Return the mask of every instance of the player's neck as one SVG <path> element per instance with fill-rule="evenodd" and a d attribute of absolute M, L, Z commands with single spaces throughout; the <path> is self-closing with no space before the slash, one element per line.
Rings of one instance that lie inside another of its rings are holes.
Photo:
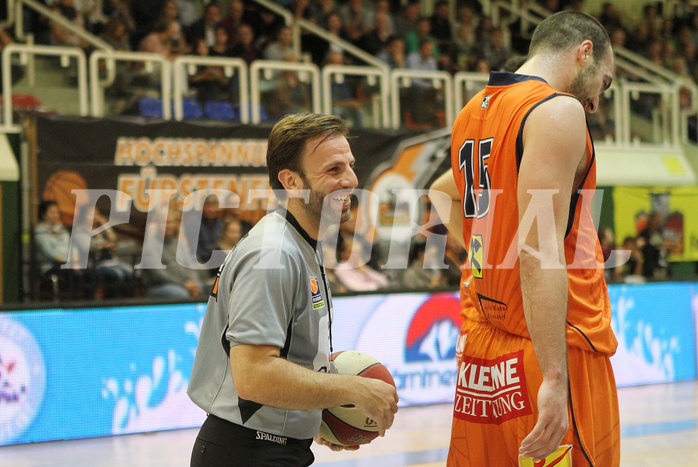
<path fill-rule="evenodd" d="M 573 61 L 568 61 L 566 56 L 549 56 L 537 55 L 526 61 L 517 71 L 516 73 L 539 77 L 543 79 L 552 87 L 558 91 L 566 92 L 575 70 L 575 65 Z"/>

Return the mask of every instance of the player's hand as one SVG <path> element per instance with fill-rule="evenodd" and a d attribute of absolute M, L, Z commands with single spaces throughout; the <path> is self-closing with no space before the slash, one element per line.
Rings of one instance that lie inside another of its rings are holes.
<path fill-rule="evenodd" d="M 192 298 L 194 298 L 198 297 L 201 293 L 201 289 L 199 285 L 196 281 L 192 280 L 188 280 L 183 283 L 184 287 Z"/>
<path fill-rule="evenodd" d="M 552 383 L 544 379 L 538 393 L 538 404 L 539 412 L 537 422 L 533 429 L 522 442 L 519 453 L 524 456 L 536 459 L 544 458 L 557 449 L 569 428 L 568 407 L 568 391 L 567 384 Z"/>
<path fill-rule="evenodd" d="M 358 395 L 359 397 L 355 404 L 357 408 L 367 416 L 376 422 L 379 434 L 381 437 L 385 435 L 385 431 L 392 426 L 394 420 L 394 416 L 398 409 L 398 395 L 395 387 L 381 380 L 357 376 L 361 384 Z"/>
<path fill-rule="evenodd" d="M 319 434 L 313 438 L 315 442 L 320 445 L 326 446 L 333 451 L 344 451 L 342 450 L 351 451 L 355 451 L 359 449 L 360 445 L 352 446 L 348 446 L 335 444 L 323 438 Z"/>

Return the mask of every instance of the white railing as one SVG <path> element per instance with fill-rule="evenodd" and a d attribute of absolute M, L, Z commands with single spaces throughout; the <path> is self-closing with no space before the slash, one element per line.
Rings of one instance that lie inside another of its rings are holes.
<path fill-rule="evenodd" d="M 350 55 L 372 66 L 383 69 L 388 69 L 386 64 L 374 56 L 368 53 L 351 43 L 306 20 L 299 18 L 294 18 L 292 14 L 286 9 L 268 0 L 253 0 L 258 4 L 283 17 L 286 25 L 292 28 L 294 50 L 300 55 L 300 45 L 301 31 L 305 30 L 331 43 Z"/>
<path fill-rule="evenodd" d="M 35 55 L 39 55 L 59 58 L 62 66 L 67 67 L 73 57 L 77 63 L 77 85 L 79 104 L 79 115 L 84 116 L 89 115 L 87 92 L 87 70 L 85 54 L 81 49 L 72 47 L 26 45 L 14 43 L 6 46 L 2 53 L 3 101 L 3 120 L 1 129 L 5 131 L 15 131 L 12 104 L 12 89 L 11 68 L 13 55 L 18 55 L 20 63 L 26 65 Z"/>
<path fill-rule="evenodd" d="M 437 91 L 443 90 L 443 110 L 445 114 L 445 118 L 444 125 L 449 126 L 453 123 L 455 111 L 453 97 L 453 78 L 448 72 L 442 71 L 433 71 L 396 69 L 391 72 L 390 80 L 391 84 L 391 106 L 392 110 L 391 119 L 392 124 L 395 129 L 399 128 L 403 123 L 402 118 L 400 92 L 401 88 L 406 88 L 412 86 L 413 80 L 418 79 L 430 81 L 433 88 Z"/>
<path fill-rule="evenodd" d="M 465 72 L 457 72 L 453 78 L 454 92 L 455 114 L 459 111 L 461 107 L 465 105 L 475 94 L 485 87 L 489 79 L 489 74 L 485 73 Z"/>
<path fill-rule="evenodd" d="M 183 99 L 188 88 L 188 76 L 196 74 L 198 66 L 216 66 L 222 68 L 224 76 L 229 79 L 236 77 L 239 79 L 238 96 L 234 96 L 240 107 L 240 121 L 243 123 L 250 123 L 250 102 L 248 80 L 248 66 L 244 60 L 237 58 L 211 57 L 202 57 L 196 56 L 184 55 L 176 58 L 173 63 L 174 79 L 173 99 L 174 103 L 174 118 L 179 121 L 183 119 Z"/>
<path fill-rule="evenodd" d="M 295 73 L 301 85 L 310 84 L 310 110 L 318 113 L 322 112 L 320 84 L 320 70 L 315 64 L 285 62 L 277 61 L 257 60 L 250 65 L 250 98 L 252 110 L 251 115 L 251 124 L 259 124 L 261 121 L 261 98 L 262 92 L 269 91 L 276 89 L 275 77 L 277 76 L 277 72 L 282 72 L 287 71 Z"/>
<path fill-rule="evenodd" d="M 92 116 L 99 117 L 104 117 L 104 89 L 112 84 L 116 71 L 117 62 L 142 63 L 144 73 L 155 74 L 155 68 L 159 66 L 159 75 L 162 100 L 162 110 L 163 118 L 169 119 L 171 115 L 171 102 L 169 98 L 171 94 L 171 64 L 163 55 L 159 54 L 140 52 L 108 51 L 94 51 L 90 57 L 90 92 L 92 108 Z M 100 66 L 103 62 L 108 77 L 104 80 L 100 79 Z"/>
<path fill-rule="evenodd" d="M 322 93 L 323 111 L 327 114 L 331 114 L 333 102 L 335 98 L 332 94 L 332 81 L 338 82 L 344 79 L 346 75 L 366 77 L 366 81 L 369 86 L 377 85 L 379 88 L 379 101 L 372 109 L 372 119 L 376 128 L 390 128 L 390 112 L 389 102 L 390 98 L 389 79 L 389 74 L 384 70 L 368 67 L 360 67 L 340 65 L 328 65 L 322 68 Z M 376 102 L 372 99 L 372 104 Z"/>
<path fill-rule="evenodd" d="M 35 0 L 17 0 L 12 4 L 15 9 L 16 20 L 14 21 L 16 38 L 21 41 L 25 40 L 23 6 L 26 6 L 71 32 L 95 48 L 103 50 L 113 50 L 113 48 L 107 43 L 58 13 Z"/>
<path fill-rule="evenodd" d="M 678 90 L 668 85 L 656 85 L 645 83 L 623 82 L 620 87 L 624 106 L 622 120 L 623 141 L 637 146 L 641 140 L 638 135 L 631 134 L 631 123 L 633 116 L 637 112 L 632 112 L 632 103 L 637 101 L 643 96 L 656 96 L 660 103 L 647 108 L 651 114 L 649 120 L 652 127 L 651 142 L 664 146 L 677 146 L 680 142 L 680 129 L 679 120 L 680 112 L 679 105 Z"/>
<path fill-rule="evenodd" d="M 369 67 L 328 66 L 321 70 L 312 64 L 267 61 L 261 60 L 254 62 L 248 69 L 242 60 L 214 57 L 181 56 L 172 63 L 161 55 L 136 52 L 96 51 L 91 54 L 88 72 L 83 51 L 78 48 L 12 44 L 5 49 L 2 66 L 3 80 L 8 83 L 3 92 L 5 102 L 10 102 L 12 94 L 11 61 L 17 57 L 20 64 L 26 64 L 36 56 L 60 56 L 65 66 L 72 56 L 78 60 L 78 94 L 80 115 L 105 116 L 105 102 L 104 89 L 111 84 L 110 77 L 119 62 L 140 62 L 145 73 L 151 72 L 158 84 L 151 89 L 153 93 L 159 93 L 162 99 L 162 115 L 164 119 L 183 119 L 182 104 L 186 94 L 188 76 L 197 66 L 221 66 L 227 75 L 239 77 L 240 122 L 257 124 L 261 122 L 262 93 L 275 87 L 274 77 L 282 71 L 295 72 L 303 85 L 309 85 L 310 111 L 329 113 L 332 107 L 331 82 L 344 76 L 363 76 L 371 87 L 376 82 L 380 97 L 373 102 L 373 126 L 381 128 L 399 128 L 403 123 L 404 110 L 399 97 L 402 88 L 409 87 L 414 79 L 429 80 L 443 97 L 444 126 L 451 126 L 455 116 L 467 99 L 483 88 L 489 78 L 487 74 L 462 72 L 452 76 L 447 73 L 400 69 L 387 71 Z M 622 78 L 615 81 L 608 93 L 614 96 L 610 105 L 614 127 L 608 131 L 614 136 L 605 140 L 609 144 L 638 144 L 639 139 L 632 136 L 630 129 L 633 104 L 638 94 L 656 94 L 660 103 L 651 115 L 652 133 L 647 139 L 656 144 L 674 146 L 687 140 L 687 116 L 693 114 L 697 99 L 693 83 L 683 81 L 663 82 L 658 78 L 653 82 L 637 83 Z M 679 98 L 682 87 L 691 90 L 691 107 L 682 109 Z M 3 111 L 5 128 L 14 127 L 12 109 L 7 105 Z M 154 72 L 155 66 L 160 68 L 159 76 Z"/>

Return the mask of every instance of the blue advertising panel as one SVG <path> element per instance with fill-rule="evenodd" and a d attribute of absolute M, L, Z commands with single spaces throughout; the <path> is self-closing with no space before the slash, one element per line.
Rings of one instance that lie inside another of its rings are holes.
<path fill-rule="evenodd" d="M 20 443 L 99 436 L 195 426 L 203 421 L 204 415 L 187 397 L 186 388 L 205 307 L 201 304 L 186 304 L 111 308 L 63 309 L 6 313 L 0 315 L 0 444 Z"/>
<path fill-rule="evenodd" d="M 612 325 L 618 341 L 618 350 L 612 360 L 618 386 L 624 386 L 696 379 L 696 333 L 691 303 L 696 286 L 689 283 L 653 283 L 633 285 L 613 285 L 608 288 L 612 309 Z"/>
<path fill-rule="evenodd" d="M 188 399 L 186 391 L 206 304 L 185 304 L 0 312 L 0 445 L 142 432 L 199 426 L 206 415 Z M 356 349 L 369 353 L 384 363 L 394 376 L 402 406 L 452 402 L 456 376 L 455 351 L 460 325 L 458 296 L 454 293 L 400 293 L 335 298 L 334 350 Z M 609 292 L 614 312 L 612 324 L 618 338 L 618 352 L 612 359 L 619 386 L 696 379 L 698 284 L 658 284 L 609 286 Z"/>

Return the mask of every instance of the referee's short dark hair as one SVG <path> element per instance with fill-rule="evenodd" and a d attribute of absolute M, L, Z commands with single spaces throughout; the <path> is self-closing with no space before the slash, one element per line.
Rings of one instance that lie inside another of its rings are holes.
<path fill-rule="evenodd" d="M 347 125 L 341 118 L 334 115 L 329 115 L 309 113 L 299 113 L 286 115 L 274 125 L 269 136 L 267 151 L 267 163 L 270 187 L 274 190 L 283 190 L 284 188 L 278 178 L 278 173 L 286 168 L 300 173 L 301 158 L 305 151 L 307 142 L 314 139 L 321 138 L 318 144 L 331 137 L 340 136 L 347 136 L 349 132 Z"/>

